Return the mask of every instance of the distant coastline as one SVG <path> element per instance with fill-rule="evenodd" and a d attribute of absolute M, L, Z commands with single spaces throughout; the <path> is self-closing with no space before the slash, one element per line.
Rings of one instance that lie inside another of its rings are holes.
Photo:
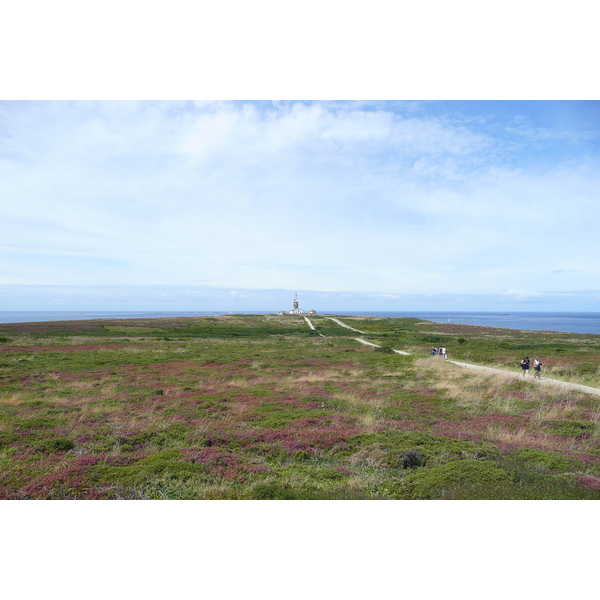
<path fill-rule="evenodd" d="M 322 310 L 320 314 L 390 317 L 412 317 L 442 323 L 451 323 L 533 331 L 554 331 L 587 334 L 600 334 L 600 312 L 513 312 L 509 313 L 489 312 L 465 312 L 367 311 L 346 311 Z M 104 319 L 166 318 L 172 317 L 216 316 L 230 314 L 273 314 L 277 311 L 0 311 L 0 324 L 7 323 Z"/>
<path fill-rule="evenodd" d="M 403 312 L 347 312 L 343 314 L 352 315 L 365 315 L 395 317 L 413 317 L 440 323 L 451 323 L 530 331 L 551 331 L 586 334 L 600 334 L 600 312 L 513 312 L 509 313 L 491 312 L 451 312 L 447 311 L 431 312 L 401 311 Z"/>
<path fill-rule="evenodd" d="M 173 317 L 214 316 L 234 313 L 223 311 L 110 311 L 0 311 L 0 324 L 5 323 L 39 322 L 102 319 L 168 318 Z M 257 314 L 254 311 L 247 314 Z"/>

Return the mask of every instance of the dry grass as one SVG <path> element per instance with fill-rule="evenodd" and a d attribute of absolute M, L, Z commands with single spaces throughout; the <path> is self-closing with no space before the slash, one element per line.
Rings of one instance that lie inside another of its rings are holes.
<path fill-rule="evenodd" d="M 96 381 L 74 381 L 69 383 L 69 388 L 79 391 L 89 391 L 96 387 L 100 386 L 100 382 Z"/>
<path fill-rule="evenodd" d="M 24 403 L 33 400 L 30 392 L 17 392 L 8 397 L 0 399 L 0 403 L 15 406 L 20 406 Z M 62 395 L 52 394 L 52 395 L 43 395 L 43 402 L 47 403 L 66 404 L 71 404 L 68 398 Z M 39 399 L 34 396 L 34 399 Z"/>
<path fill-rule="evenodd" d="M 532 416 L 532 420 L 536 422 L 541 422 L 557 420 L 565 420 L 577 413 L 577 408 L 575 404 L 571 402 L 569 402 L 562 404 L 548 403 L 544 402 L 537 407 Z"/>
<path fill-rule="evenodd" d="M 367 407 L 381 406 L 381 401 L 371 396 L 365 396 L 357 393 L 337 392 L 333 394 L 333 400 L 341 402 L 350 406 L 360 407 L 369 406 Z"/>
<path fill-rule="evenodd" d="M 343 369 L 340 374 L 344 377 L 347 377 L 355 379 L 364 378 L 364 370 L 355 368 L 351 368 L 347 369 Z"/>
<path fill-rule="evenodd" d="M 364 466 L 377 468 L 382 466 L 385 462 L 388 453 L 381 449 L 380 443 L 377 442 L 363 448 L 349 457 L 348 460 L 349 464 L 354 467 L 360 466 Z"/>
<path fill-rule="evenodd" d="M 25 394 L 22 392 L 15 392 L 11 396 L 4 398 L 0 399 L 0 403 L 8 404 L 14 406 L 19 406 L 23 402 L 28 399 L 23 397 Z"/>
<path fill-rule="evenodd" d="M 357 393 L 337 392 L 332 395 L 333 401 L 344 405 L 344 412 L 347 410 L 358 422 L 364 431 L 370 433 L 376 432 L 384 422 L 384 421 L 377 416 L 378 409 L 384 404 L 384 400 L 372 395 L 364 395 Z"/>
<path fill-rule="evenodd" d="M 313 383 L 324 382 L 334 380 L 338 380 L 343 377 L 342 371 L 332 369 L 331 370 L 327 370 L 316 373 L 308 373 L 298 377 L 290 377 L 285 379 L 284 381 L 297 382 L 306 382 Z"/>
<path fill-rule="evenodd" d="M 462 398 L 457 402 L 457 406 L 463 408 L 469 412 L 476 414 L 480 414 L 497 413 L 511 415 L 517 415 L 521 413 L 522 409 L 514 398 L 496 398 L 484 396 L 483 400 L 467 399 Z"/>
<path fill-rule="evenodd" d="M 253 387 L 257 384 L 256 380 L 245 379 L 237 377 L 238 378 L 233 378 L 224 382 L 225 385 L 240 388 L 248 388 Z"/>
<path fill-rule="evenodd" d="M 558 385 L 541 385 L 530 376 L 526 378 L 513 373 L 489 372 L 461 369 L 443 361 L 427 359 L 414 361 L 418 368 L 433 376 L 435 388 L 446 393 L 448 397 L 455 399 L 458 406 L 474 414 L 488 414 L 493 412 L 511 415 L 520 414 L 527 409 L 526 404 L 531 403 L 532 407 L 539 402 L 543 402 L 536 410 L 534 419 L 538 421 L 565 418 L 573 415 L 577 411 L 574 401 L 581 393 Z M 552 394 L 552 400 L 548 401 L 548 394 Z M 515 388 L 516 383 L 522 384 Z"/>
<path fill-rule="evenodd" d="M 372 415 L 368 414 L 364 414 L 357 417 L 357 419 L 361 425 L 364 431 L 368 433 L 374 433 L 378 431 L 383 422 L 379 419 Z"/>
<path fill-rule="evenodd" d="M 113 405 L 115 406 L 108 405 L 101 403 L 97 403 L 97 398 L 89 398 L 81 404 L 81 410 L 79 414 L 83 417 L 85 416 L 102 414 L 111 413 L 122 412 L 123 409 L 122 406 Z"/>
<path fill-rule="evenodd" d="M 535 447 L 554 451 L 559 450 L 566 450 L 570 448 L 572 444 L 569 440 L 558 440 L 554 437 L 529 431 L 525 428 L 521 428 L 515 431 L 500 427 L 489 427 L 486 433 L 486 438 L 491 442 L 500 442 L 521 447 Z"/>
<path fill-rule="evenodd" d="M 255 406 L 246 402 L 230 402 L 228 405 L 228 413 L 232 416 L 236 418 L 243 418 L 250 414 L 254 413 Z"/>
<path fill-rule="evenodd" d="M 115 396 L 118 394 L 116 385 L 112 384 L 113 385 L 108 385 L 104 387 L 100 390 L 100 396 L 104 398 L 107 398 Z"/>

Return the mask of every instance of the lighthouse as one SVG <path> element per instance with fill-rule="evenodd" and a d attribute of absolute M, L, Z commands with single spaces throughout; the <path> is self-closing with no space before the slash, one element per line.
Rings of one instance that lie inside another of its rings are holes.
<path fill-rule="evenodd" d="M 304 314 L 304 310 L 300 309 L 299 306 L 299 301 L 297 296 L 297 292 L 296 291 L 295 296 L 293 302 L 293 308 L 290 312 L 289 314 Z"/>
<path fill-rule="evenodd" d="M 282 315 L 287 315 L 285 314 L 293 315 L 298 315 L 309 314 L 313 315 L 317 312 L 313 309 L 305 313 L 305 311 L 299 307 L 299 300 L 297 296 L 297 291 L 293 300 L 293 309 L 288 312 L 282 311 L 277 314 Z"/>

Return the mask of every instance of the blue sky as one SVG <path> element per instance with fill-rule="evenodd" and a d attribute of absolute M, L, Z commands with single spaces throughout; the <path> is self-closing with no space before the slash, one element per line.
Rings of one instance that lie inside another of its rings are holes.
<path fill-rule="evenodd" d="M 287 308 L 296 290 L 307 308 L 351 310 L 600 310 L 600 266 L 596 257 L 600 187 L 600 101 L 334 101 L 234 102 L 0 101 L 0 195 L 4 230 L 0 244 L 0 303 L 4 310 L 82 309 L 263 310 Z"/>

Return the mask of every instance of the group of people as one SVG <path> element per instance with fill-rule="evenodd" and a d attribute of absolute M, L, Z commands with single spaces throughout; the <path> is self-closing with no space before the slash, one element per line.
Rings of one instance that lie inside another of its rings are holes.
<path fill-rule="evenodd" d="M 445 360 L 447 360 L 447 349 L 444 347 L 431 347 L 431 356 L 434 357 L 439 355 Z M 534 374 L 534 378 L 541 379 L 541 372 L 542 362 L 536 357 L 533 362 Z M 529 357 L 525 357 L 520 363 L 522 370 L 523 377 L 525 377 L 529 371 L 530 367 L 530 361 Z"/>
<path fill-rule="evenodd" d="M 439 347 L 441 348 L 433 347 L 432 346 L 431 352 L 431 356 L 434 357 L 438 355 L 439 355 L 445 360 L 447 360 L 447 351 L 445 347 Z"/>
<path fill-rule="evenodd" d="M 533 362 L 534 372 L 534 378 L 541 379 L 541 369 L 542 365 L 541 361 L 536 357 Z M 529 357 L 525 357 L 525 358 L 521 360 L 521 365 L 523 377 L 525 377 L 529 370 L 530 366 L 530 361 Z"/>

